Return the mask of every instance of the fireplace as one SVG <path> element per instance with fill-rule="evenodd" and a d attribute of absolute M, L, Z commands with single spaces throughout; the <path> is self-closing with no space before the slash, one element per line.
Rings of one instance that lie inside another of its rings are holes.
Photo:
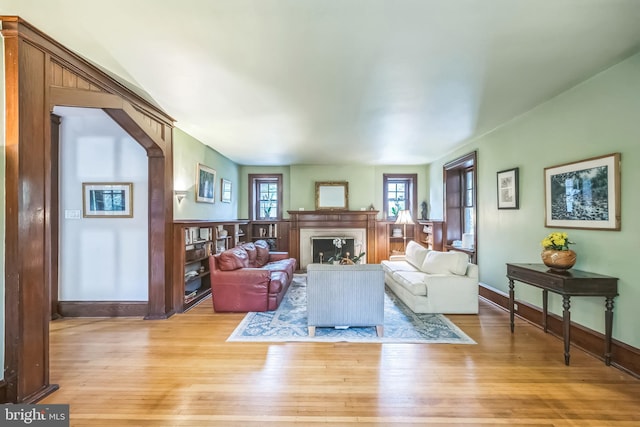
<path fill-rule="evenodd" d="M 326 263 L 330 258 L 335 256 L 337 248 L 334 244 L 335 239 L 341 239 L 342 245 L 339 251 L 342 257 L 358 255 L 359 253 L 355 253 L 355 239 L 351 237 L 339 236 L 320 236 L 311 238 L 312 250 L 312 263 Z"/>
<path fill-rule="evenodd" d="M 328 259 L 335 254 L 335 248 L 332 241 L 336 238 L 341 238 L 347 242 L 342 249 L 343 257 L 348 251 L 352 256 L 357 255 L 362 251 L 366 252 L 366 229 L 338 228 L 324 229 L 322 228 L 310 228 L 300 230 L 300 264 L 303 269 L 310 263 L 320 263 L 319 252 L 323 252 L 323 262 L 327 262 Z M 366 263 L 366 254 L 359 262 Z"/>
<path fill-rule="evenodd" d="M 353 239 L 353 250 L 348 251 L 356 255 L 362 252 L 367 253 L 361 259 L 361 263 L 373 262 L 377 259 L 375 246 L 376 234 L 376 216 L 379 212 L 375 210 L 361 211 L 344 211 L 340 210 L 330 211 L 293 211 L 288 211 L 290 218 L 289 247 L 290 255 L 298 260 L 298 268 L 305 269 L 308 264 L 314 262 L 313 247 L 313 240 L 320 238 L 326 239 L 340 237 Z M 333 255 L 334 251 L 332 243 L 328 255 L 326 259 Z"/>

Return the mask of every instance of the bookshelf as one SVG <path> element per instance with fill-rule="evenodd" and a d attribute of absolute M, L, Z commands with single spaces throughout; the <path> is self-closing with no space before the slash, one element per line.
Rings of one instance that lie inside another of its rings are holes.
<path fill-rule="evenodd" d="M 252 221 L 250 225 L 250 241 L 265 240 L 270 246 L 270 251 L 288 251 L 289 242 L 289 223 L 286 221 Z"/>
<path fill-rule="evenodd" d="M 246 240 L 248 221 L 195 221 L 175 221 L 173 225 L 173 254 L 174 252 L 172 287 L 172 311 L 177 312 L 184 312 L 204 299 L 211 294 L 211 287 L 209 267 L 209 255 L 221 252 Z"/>

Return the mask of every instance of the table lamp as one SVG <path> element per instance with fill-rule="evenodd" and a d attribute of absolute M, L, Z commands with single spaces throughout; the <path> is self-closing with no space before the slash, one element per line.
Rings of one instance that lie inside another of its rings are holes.
<path fill-rule="evenodd" d="M 406 225 L 409 224 L 414 224 L 409 210 L 403 210 L 398 213 L 398 215 L 395 224 L 399 224 L 403 225 L 403 248 L 406 253 Z"/>

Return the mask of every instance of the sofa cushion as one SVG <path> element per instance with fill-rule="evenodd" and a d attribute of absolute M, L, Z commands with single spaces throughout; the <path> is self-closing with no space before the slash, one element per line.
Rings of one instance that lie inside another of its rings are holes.
<path fill-rule="evenodd" d="M 254 244 L 256 251 L 256 260 L 255 262 L 257 267 L 261 267 L 265 265 L 269 260 L 269 246 L 267 242 L 263 240 L 257 240 Z"/>
<path fill-rule="evenodd" d="M 294 265 L 290 259 L 286 259 L 284 260 L 272 261 L 259 268 L 265 269 L 271 271 L 280 271 L 286 273 L 288 277 L 293 277 L 294 271 Z"/>
<path fill-rule="evenodd" d="M 406 261 L 402 260 L 398 261 L 383 260 L 381 263 L 384 270 L 391 273 L 398 271 L 411 271 L 415 272 L 417 271 L 421 271 L 420 269 L 413 266 Z"/>
<path fill-rule="evenodd" d="M 410 241 L 407 245 L 405 252 L 405 260 L 415 267 L 420 269 L 429 250 L 418 243 L 414 241 Z"/>
<path fill-rule="evenodd" d="M 449 252 L 429 251 L 426 256 L 421 268 L 423 272 L 431 274 L 448 274 L 465 275 L 466 273 L 468 261 L 468 256 L 461 252 Z"/>
<path fill-rule="evenodd" d="M 281 271 L 273 271 L 271 273 L 269 285 L 268 290 L 269 294 L 276 294 L 282 291 L 284 286 L 288 281 L 287 274 Z"/>
<path fill-rule="evenodd" d="M 250 242 L 246 243 L 244 243 L 240 246 L 247 252 L 248 256 L 248 263 L 249 267 L 255 267 L 257 266 L 256 262 L 257 256 L 257 250 L 254 243 Z"/>
<path fill-rule="evenodd" d="M 240 247 L 236 247 L 223 251 L 218 257 L 218 269 L 225 271 L 234 270 L 248 267 L 248 256 L 247 251 Z"/>
<path fill-rule="evenodd" d="M 406 271 L 396 271 L 392 276 L 395 281 L 414 295 L 423 296 L 427 295 L 427 287 L 425 281 L 427 276 L 425 273 L 418 271 L 414 272 Z"/>

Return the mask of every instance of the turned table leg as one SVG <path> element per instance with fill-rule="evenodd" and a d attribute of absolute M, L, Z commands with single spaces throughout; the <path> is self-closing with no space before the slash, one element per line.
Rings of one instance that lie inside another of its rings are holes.
<path fill-rule="evenodd" d="M 547 333 L 548 329 L 547 318 L 548 320 L 548 290 L 544 289 L 543 290 L 543 320 L 542 318 L 544 332 Z"/>
<path fill-rule="evenodd" d="M 510 325 L 511 333 L 515 332 L 514 331 L 514 301 L 515 297 L 514 292 L 514 280 L 510 278 L 509 279 L 509 303 L 510 321 Z"/>
<path fill-rule="evenodd" d="M 608 367 L 611 362 L 611 343 L 612 335 L 613 313 L 613 305 L 614 305 L 612 297 L 606 297 L 605 308 L 606 306 L 605 317 L 605 363 Z"/>
<path fill-rule="evenodd" d="M 564 349 L 565 365 L 569 365 L 570 355 L 570 295 L 563 295 L 563 329 L 564 345 Z"/>

